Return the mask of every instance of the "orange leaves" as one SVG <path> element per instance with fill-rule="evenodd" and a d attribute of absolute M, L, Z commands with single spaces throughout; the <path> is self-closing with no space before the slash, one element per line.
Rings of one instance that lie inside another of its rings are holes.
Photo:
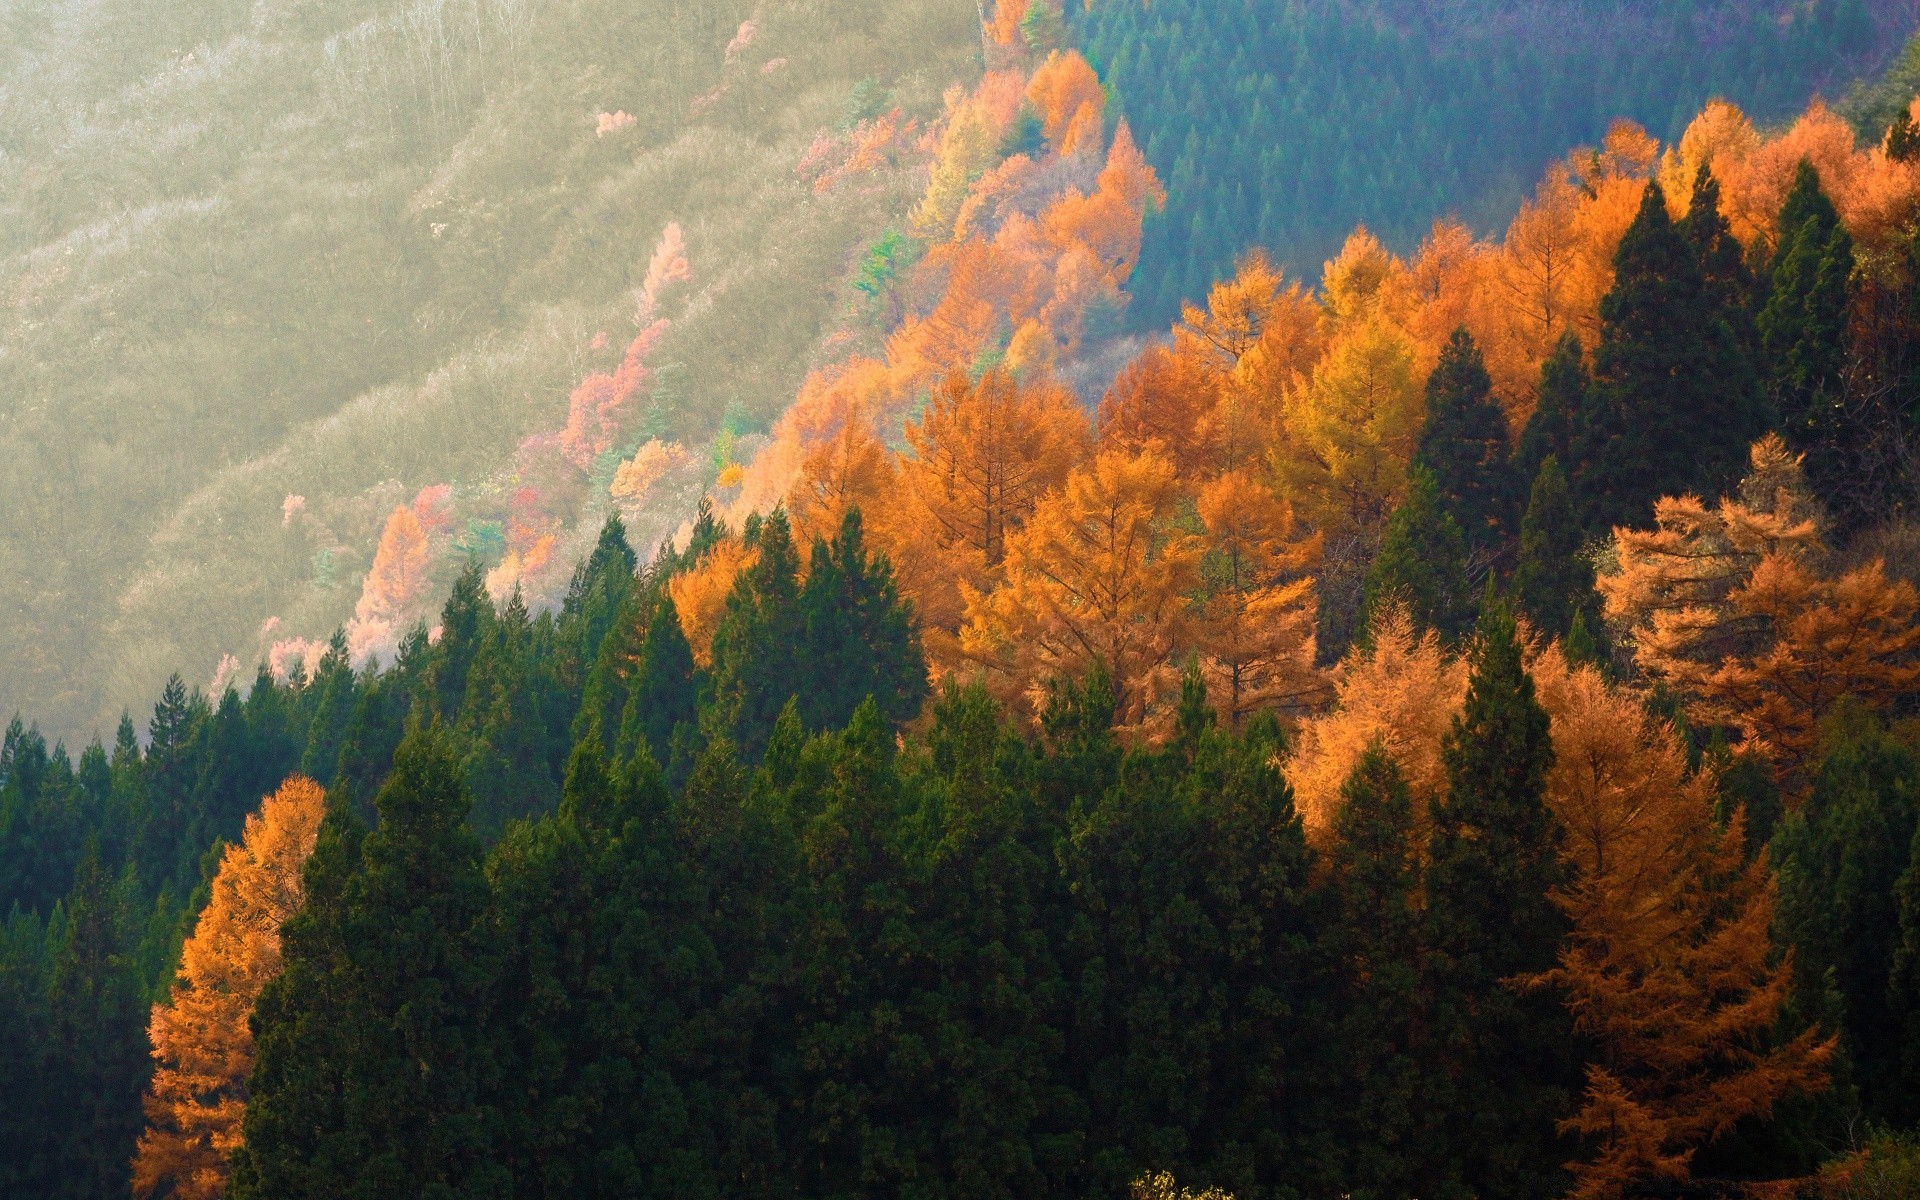
<path fill-rule="evenodd" d="M 373 654 L 390 652 L 404 623 L 418 617 L 427 595 L 432 560 L 427 530 L 414 507 L 400 506 L 393 509 L 384 526 L 353 617 L 347 628 L 352 661 L 358 662 Z M 436 520 L 440 512 L 436 494 L 423 505 L 429 520 Z"/>
<path fill-rule="evenodd" d="M 1310 839 L 1322 843 L 1331 836 L 1343 786 L 1367 750 L 1377 740 L 1400 768 L 1419 803 L 1420 844 L 1424 844 L 1427 804 L 1443 792 L 1445 776 L 1441 755 L 1442 739 L 1465 700 L 1468 671 L 1466 663 L 1447 654 L 1431 631 L 1417 635 L 1405 613 L 1395 609 L 1377 616 L 1373 624 L 1371 646 L 1352 651 L 1335 673 L 1333 710 L 1305 723 L 1286 771 Z"/>
<path fill-rule="evenodd" d="M 1822 573 L 1821 518 L 1800 477 L 1799 461 L 1772 435 L 1753 447 L 1754 474 L 1742 485 L 1741 494 L 1709 509 L 1692 497 L 1659 501 L 1654 531 L 1615 530 L 1619 569 L 1598 581 L 1610 619 L 1631 631 L 1636 660 L 1644 670 L 1673 684 L 1703 721 L 1734 726 L 1792 782 L 1815 749 L 1819 719 L 1842 697 L 1850 695 L 1872 708 L 1885 708 L 1920 679 L 1920 599 L 1909 584 L 1888 580 L 1877 561 L 1834 578 Z"/>
<path fill-rule="evenodd" d="M 939 384 L 920 419 L 906 425 L 906 437 L 915 454 L 903 464 L 906 486 L 930 519 L 933 535 L 990 570 L 998 567 L 1006 553 L 1007 538 L 1027 520 L 1043 492 L 1059 485 L 1084 450 L 1087 436 L 1084 418 L 1069 396 L 1049 382 L 1020 385 L 1006 371 L 992 370 L 974 384 L 956 371 Z"/>
<path fill-rule="evenodd" d="M 214 1200 L 225 1190 L 227 1158 L 240 1143 L 246 1081 L 254 1058 L 248 1019 L 261 988 L 280 968 L 279 928 L 301 903 L 301 868 L 313 848 L 325 802 L 321 788 L 310 780 L 295 775 L 248 817 L 242 844 L 225 850 L 208 905 L 182 948 L 179 972 L 166 1004 L 154 1006 L 150 1031 L 157 1066 L 144 1106 L 150 1127 L 140 1137 L 133 1169 L 133 1192 L 139 1198 L 164 1193 L 185 1200 Z"/>
<path fill-rule="evenodd" d="M 1072 189 L 1041 213 L 1040 224 L 1047 244 L 1063 253 L 1084 247 L 1118 284 L 1129 275 L 1139 259 L 1142 219 L 1148 209 L 1164 203 L 1165 193 L 1154 172 L 1136 146 L 1124 121 L 1120 123 L 1093 192 L 1086 196 Z"/>
<path fill-rule="evenodd" d="M 1185 619 L 1185 594 L 1196 584 L 1200 548 L 1172 525 L 1179 489 L 1172 464 L 1161 454 L 1106 451 L 1070 475 L 1062 489 L 1043 498 L 1027 525 L 1007 540 L 1006 585 L 987 595 L 970 597 L 961 643 L 967 653 L 991 668 L 990 677 L 1010 699 L 1036 702 L 1047 678 L 1081 676 L 1097 662 L 1111 674 L 1116 695 L 1116 724 L 1125 730 L 1148 731 L 1169 716 L 1168 697 L 1177 687 L 1177 672 L 1169 661 Z"/>
<path fill-rule="evenodd" d="M 1225 382 L 1220 371 L 1176 342 L 1176 347 L 1150 345 L 1124 368 L 1101 401 L 1097 414 L 1102 445 L 1139 450 L 1156 443 L 1184 475 L 1214 461 L 1208 419 L 1222 397 Z"/>
<path fill-rule="evenodd" d="M 1045 142 L 1059 155 L 1066 156 L 1088 149 L 1097 151 L 1103 138 L 1102 118 L 1105 102 L 1105 93 L 1094 71 L 1078 53 L 1054 51 L 1034 73 L 1027 85 L 1025 97 L 1039 113 Z"/>
<path fill-rule="evenodd" d="M 1764 857 L 1746 858 L 1741 813 L 1720 821 L 1710 772 L 1693 772 L 1672 727 L 1651 717 L 1636 697 L 1614 690 L 1590 667 L 1572 668 L 1552 649 L 1532 666 L 1540 701 L 1550 714 L 1555 757 L 1548 779 L 1548 800 L 1568 834 L 1562 848 L 1576 875 L 1556 900 L 1575 925 L 1558 967 L 1540 980 L 1563 988 L 1578 1031 L 1598 1044 L 1582 1107 L 1563 1127 L 1590 1140 L 1592 1155 L 1573 1165 L 1576 1197 L 1610 1200 L 1651 1179 L 1686 1179 L 1693 1151 L 1748 1117 L 1765 1116 L 1781 1096 L 1821 1088 L 1834 1043 L 1809 1030 L 1782 1045 L 1768 1043 L 1788 994 L 1790 963 L 1775 961 L 1770 933 L 1775 887 Z"/>
<path fill-rule="evenodd" d="M 356 617 L 363 620 L 399 620 L 411 613 L 425 590 L 430 562 L 427 534 L 415 511 L 408 507 L 396 507 L 386 522 L 356 610 Z"/>
<path fill-rule="evenodd" d="M 617 468 L 609 490 L 611 496 L 617 501 L 629 504 L 637 503 L 661 480 L 690 461 L 690 454 L 677 442 L 663 442 L 656 437 L 643 444 L 630 460 L 624 462 Z"/>
<path fill-rule="evenodd" d="M 797 543 L 806 547 L 816 538 L 830 540 L 837 534 L 846 515 L 854 508 L 876 513 L 891 502 L 897 473 L 884 445 L 874 436 L 870 424 L 856 411 L 843 420 L 839 435 L 816 445 L 803 463 L 800 480 L 788 496 Z"/>
<path fill-rule="evenodd" d="M 1291 507 L 1243 470 L 1220 475 L 1200 489 L 1195 508 L 1206 529 L 1204 571 L 1212 591 L 1198 606 L 1195 642 L 1214 703 L 1227 724 L 1237 728 L 1247 714 L 1269 708 L 1300 710 L 1321 698 L 1325 683 L 1314 665 L 1314 580 L 1304 572 L 1318 561 L 1320 538 L 1297 538 Z"/>
<path fill-rule="evenodd" d="M 703 667 L 711 665 L 713 636 L 724 613 L 726 600 L 736 578 L 757 560 L 757 554 L 735 539 L 723 539 L 712 547 L 695 567 L 676 573 L 669 582 L 668 591 L 697 664 Z"/>

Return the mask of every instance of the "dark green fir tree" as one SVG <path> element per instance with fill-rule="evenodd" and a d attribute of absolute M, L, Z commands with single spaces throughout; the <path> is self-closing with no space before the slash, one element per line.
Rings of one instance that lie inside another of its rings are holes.
<path fill-rule="evenodd" d="M 1595 571 L 1583 553 L 1584 541 L 1565 475 L 1556 456 L 1546 456 L 1536 477 L 1521 526 L 1514 586 L 1518 607 L 1540 633 L 1564 638 L 1571 628 L 1575 612 L 1592 606 Z"/>
<path fill-rule="evenodd" d="M 1469 553 L 1483 554 L 1495 551 L 1515 529 L 1524 482 L 1516 479 L 1511 462 L 1506 417 L 1492 396 L 1492 384 L 1481 352 L 1464 328 L 1453 333 L 1426 385 L 1427 413 L 1413 461 L 1432 473 L 1443 510 L 1452 517 L 1464 536 Z"/>
<path fill-rule="evenodd" d="M 1810 161 L 1802 160 L 1781 212 L 1768 296 L 1757 321 L 1767 386 L 1780 418 L 1780 427 L 1790 446 L 1803 455 L 1808 483 L 1836 514 L 1849 515 L 1846 499 L 1852 432 L 1845 411 L 1843 377 L 1847 354 L 1847 329 L 1854 246 Z"/>
<path fill-rule="evenodd" d="M 1402 604 L 1415 622 L 1452 640 L 1465 632 L 1473 620 L 1473 598 L 1467 572 L 1467 546 L 1458 525 L 1442 505 L 1433 472 L 1417 465 L 1410 469 L 1407 496 L 1389 518 L 1379 551 L 1366 576 L 1364 592 L 1366 610 L 1370 617 L 1388 603 Z"/>
<path fill-rule="evenodd" d="M 1465 707 L 1442 744 L 1447 783 L 1445 800 L 1435 806 L 1426 895 L 1434 953 L 1435 1037 L 1444 1049 L 1438 1066 L 1448 1088 L 1446 1141 L 1466 1194 L 1488 1197 L 1531 1197 L 1558 1193 L 1566 1147 L 1555 1146 L 1555 1121 L 1567 1113 L 1580 1076 L 1568 1017 L 1557 996 L 1544 989 L 1525 991 L 1516 981 L 1553 969 L 1569 925 L 1551 895 L 1566 880 L 1560 854 L 1561 830 L 1545 799 L 1546 776 L 1553 759 L 1548 716 L 1535 698 L 1512 614 L 1496 599 L 1481 613 L 1470 654 L 1471 670 Z"/>

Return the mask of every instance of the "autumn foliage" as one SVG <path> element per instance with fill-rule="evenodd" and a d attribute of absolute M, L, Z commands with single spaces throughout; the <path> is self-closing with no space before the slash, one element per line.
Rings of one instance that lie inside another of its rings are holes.
<path fill-rule="evenodd" d="M 1806 491 L 1798 461 L 1775 436 L 1753 447 L 1753 472 L 1739 492 L 1710 508 L 1694 497 L 1664 498 L 1656 508 L 1653 530 L 1617 529 L 1614 544 L 1620 569 L 1598 580 L 1610 618 L 1631 631 L 1636 660 L 1646 672 L 1673 685 L 1702 723 L 1730 725 L 1774 761 L 1785 779 L 1798 779 L 1816 745 L 1819 721 L 1843 696 L 1884 711 L 1920 680 L 1920 598 L 1909 583 L 1888 579 L 1879 561 L 1843 571 L 1832 570 L 1823 537 L 1824 516 Z"/>
<path fill-rule="evenodd" d="M 1836 1043 L 1813 1028 L 1777 1043 L 1772 1036 L 1790 991 L 1791 962 L 1777 960 L 1770 935 L 1776 886 L 1765 857 L 1746 854 L 1744 813 L 1718 817 L 1711 771 L 1693 771 L 1671 727 L 1649 716 L 1637 697 L 1608 686 L 1592 667 L 1570 667 L 1556 649 L 1533 665 L 1539 697 L 1551 716 L 1555 755 L 1548 798 L 1567 835 L 1564 848 L 1576 876 L 1555 899 L 1574 924 L 1558 968 L 1535 982 L 1563 989 L 1577 1030 L 1596 1044 L 1581 1108 L 1562 1125 L 1594 1146 L 1592 1156 L 1570 1164 L 1580 1200 L 1612 1200 L 1645 1183 L 1688 1179 L 1693 1153 L 1749 1118 L 1768 1116 L 1779 1099 L 1822 1089 Z"/>
<path fill-rule="evenodd" d="M 253 1049 L 249 1020 L 256 996 L 280 967 L 279 926 L 301 905 L 301 868 L 313 849 L 326 798 L 321 788 L 308 778 L 292 776 L 247 819 L 242 843 L 224 851 L 208 904 L 181 950 L 181 966 L 167 1003 L 153 1006 L 150 1032 L 156 1069 L 144 1106 L 150 1127 L 141 1137 L 133 1169 L 135 1196 L 171 1195 L 182 1200 L 217 1200 L 226 1185 L 226 1159 L 239 1143 Z"/>

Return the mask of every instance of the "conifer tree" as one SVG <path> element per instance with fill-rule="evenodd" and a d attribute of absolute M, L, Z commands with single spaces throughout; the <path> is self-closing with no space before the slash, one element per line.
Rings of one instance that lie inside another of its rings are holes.
<path fill-rule="evenodd" d="M 666 767 L 669 779 L 682 784 L 692 765 L 693 738 L 698 718 L 697 705 L 700 683 L 691 648 L 683 632 L 671 595 L 663 588 L 654 600 L 640 656 L 622 716 L 616 751 L 622 761 L 634 760 L 643 745 L 653 761 Z"/>
<path fill-rule="evenodd" d="M 801 659 L 806 630 L 800 604 L 799 561 L 785 510 L 777 509 L 762 522 L 746 531 L 758 559 L 736 579 L 713 639 L 711 684 L 713 697 L 712 714 L 716 732 L 732 736 L 744 758 L 757 759 L 783 706 L 802 690 L 805 666 Z"/>
<path fill-rule="evenodd" d="M 1425 939 L 1420 912 L 1423 848 L 1417 844 L 1415 807 L 1405 777 L 1378 740 L 1366 749 L 1343 788 L 1328 871 L 1329 897 L 1334 908 L 1322 934 L 1337 973 L 1339 991 L 1326 1069 L 1336 1090 L 1329 1105 L 1346 1163 L 1340 1173 L 1342 1190 L 1356 1194 L 1418 1194 L 1436 1157 L 1433 1080 L 1422 1071 L 1433 1064 L 1432 1047 L 1426 1043 Z"/>
<path fill-rule="evenodd" d="M 1530 481 L 1537 479 L 1541 465 L 1548 456 L 1557 457 L 1566 470 L 1578 461 L 1573 457 L 1579 421 L 1585 411 L 1591 382 L 1579 337 L 1570 332 L 1562 336 L 1543 365 L 1535 409 L 1524 426 L 1515 451 L 1515 469 L 1520 478 Z"/>
<path fill-rule="evenodd" d="M 360 843 L 348 813 L 329 812 L 305 878 L 307 906 L 282 932 L 286 971 L 263 995 L 256 1014 L 257 1058 L 244 1134 L 247 1144 L 235 1158 L 229 1194 L 239 1199 L 351 1194 L 451 1198 L 492 1194 L 499 1186 L 499 1169 L 490 1156 L 491 1121 L 483 1102 L 490 1071 L 486 1018 L 489 968 L 484 922 L 489 904 L 478 844 L 465 823 L 470 802 L 447 734 L 434 727 L 409 734 L 396 753 L 394 770 L 376 800 L 380 825 Z"/>
<path fill-rule="evenodd" d="M 1419 627 L 1434 630 L 1447 640 L 1460 636 L 1472 621 L 1472 603 L 1467 575 L 1467 548 L 1459 526 L 1442 505 L 1433 473 L 1418 465 L 1410 470 L 1407 496 L 1389 519 L 1379 552 L 1366 576 L 1364 596 L 1370 621 L 1388 604 L 1402 604 Z"/>
<path fill-rule="evenodd" d="M 1582 416 L 1575 454 L 1581 465 L 1579 496 L 1588 529 L 1643 522 L 1660 496 L 1688 492 L 1711 494 L 1737 477 L 1748 445 L 1765 431 L 1765 414 L 1751 361 L 1750 347 L 1739 330 L 1739 296 L 1725 263 L 1717 217 L 1678 226 L 1669 217 L 1660 184 L 1648 182 L 1639 211 L 1616 251 L 1614 287 L 1600 304 L 1601 334 L 1594 361 L 1595 383 Z"/>
<path fill-rule="evenodd" d="M 217 1200 L 226 1186 L 226 1159 L 238 1144 L 253 1050 L 247 1021 L 260 990 L 280 966 L 279 928 L 299 904 L 301 869 L 312 848 L 324 805 L 323 793 L 312 781 L 295 776 L 262 803 L 259 814 L 247 818 L 244 844 L 227 848 L 211 889 L 211 897 L 183 948 L 181 967 L 166 1004 L 154 1006 L 150 1034 L 158 1067 L 145 1106 L 150 1126 L 141 1137 L 132 1169 L 135 1196 L 168 1194 L 179 1200 Z"/>
<path fill-rule="evenodd" d="M 340 748 L 357 702 L 358 679 L 351 663 L 344 631 L 336 629 L 315 670 L 314 677 L 308 688 L 313 694 L 313 707 L 300 766 L 301 773 L 329 785 L 337 774 Z"/>
<path fill-rule="evenodd" d="M 1757 322 L 1769 392 L 1780 417 L 1780 429 L 1791 447 L 1804 456 L 1804 468 L 1814 492 L 1838 511 L 1849 460 L 1849 429 L 1843 402 L 1843 375 L 1847 351 L 1847 328 L 1854 246 L 1810 161 L 1802 160 L 1780 215 L 1768 296 Z"/>
<path fill-rule="evenodd" d="M 485 585 L 484 565 L 472 560 L 455 580 L 441 614 L 441 633 L 431 669 L 433 711 L 449 724 L 457 720 L 463 707 L 468 673 L 483 638 L 496 620 L 496 614 Z"/>
<path fill-rule="evenodd" d="M 459 726 L 463 769 L 472 800 L 474 829 L 486 840 L 494 840 L 512 819 L 551 809 L 558 799 L 558 771 L 564 762 L 564 745 L 556 752 L 556 735 L 564 731 L 563 702 L 550 673 L 556 664 L 550 639 L 553 629 L 545 615 L 538 627 L 530 618 L 518 589 L 489 630 L 472 661 Z"/>
<path fill-rule="evenodd" d="M 882 717 L 897 727 L 916 716 L 928 690 L 926 668 L 910 609 L 899 599 L 886 558 L 869 558 L 863 543 L 861 518 L 857 509 L 849 512 L 832 543 L 816 540 L 799 603 L 805 626 L 804 664 L 807 688 L 799 694 L 801 720 L 809 729 L 826 730 L 844 726 L 864 699 L 873 698 Z"/>
<path fill-rule="evenodd" d="M 1432 472 L 1441 507 L 1461 529 L 1469 553 L 1492 553 L 1514 530 L 1524 481 L 1514 479 L 1505 415 L 1492 397 L 1492 383 L 1479 348 L 1464 328 L 1454 331 L 1426 385 L 1427 417 L 1418 441 L 1413 463 Z"/>
<path fill-rule="evenodd" d="M 1583 540 L 1565 476 L 1555 455 L 1546 456 L 1534 481 L 1526 512 L 1521 524 L 1518 557 L 1514 583 L 1518 607 L 1542 634 L 1564 637 L 1570 631 L 1576 611 L 1594 606 L 1594 575 L 1592 566 L 1582 554 Z"/>
<path fill-rule="evenodd" d="M 1484 1197 L 1540 1196 L 1556 1190 L 1559 1157 L 1553 1144 L 1554 1121 L 1568 1110 L 1573 1075 L 1569 1023 L 1555 996 L 1539 991 L 1517 995 L 1514 979 L 1551 970 L 1570 925 L 1551 897 L 1566 878 L 1559 854 L 1562 830 L 1546 802 L 1546 777 L 1554 759 L 1548 721 L 1524 664 L 1514 619 L 1501 602 L 1488 603 L 1476 628 L 1466 702 L 1443 746 L 1448 795 L 1435 811 L 1427 881 L 1428 917 L 1436 951 L 1436 1038 L 1444 1048 L 1441 1067 L 1448 1089 L 1447 1144 L 1468 1193 Z"/>
<path fill-rule="evenodd" d="M 135 958 L 135 931 L 129 906 L 131 872 L 116 881 L 99 860 L 97 845 L 89 840 L 64 907 L 64 921 L 52 959 L 48 995 L 49 1027 L 41 1034 L 50 1040 L 50 1095 L 43 1098 L 43 1110 L 54 1123 L 42 1145 L 51 1160 L 43 1177 L 44 1194 L 61 1200 L 108 1200 L 126 1195 L 129 1164 L 141 1124 L 139 1101 L 151 1071 L 142 1025 L 146 998 Z"/>
<path fill-rule="evenodd" d="M 1911 866 L 1911 847 L 1920 825 L 1920 757 L 1885 732 L 1867 713 L 1855 711 L 1834 723 L 1832 743 L 1803 805 L 1780 823 L 1770 852 L 1780 877 L 1777 928 L 1793 950 L 1798 1010 L 1803 1017 L 1840 1032 L 1867 1115 L 1901 1128 L 1920 1118 L 1920 1087 L 1897 1058 L 1880 1050 L 1901 1043 L 1908 1014 L 1897 1005 L 1892 966 L 1902 944 L 1897 884 Z"/>

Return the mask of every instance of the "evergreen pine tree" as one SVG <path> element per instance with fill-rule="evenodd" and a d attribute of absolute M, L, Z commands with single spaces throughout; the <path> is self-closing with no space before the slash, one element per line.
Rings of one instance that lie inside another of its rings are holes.
<path fill-rule="evenodd" d="M 1494 552 L 1514 530 L 1523 482 L 1514 479 L 1505 415 L 1492 397 L 1492 385 L 1481 352 L 1465 329 L 1454 331 L 1426 385 L 1427 413 L 1413 461 L 1432 473 L 1442 508 L 1461 529 L 1469 553 Z"/>
<path fill-rule="evenodd" d="M 128 904 L 132 873 L 117 883 L 99 861 L 96 844 L 88 842 L 66 903 L 58 948 L 53 957 L 48 1003 L 53 1095 L 46 1097 L 44 1111 L 58 1124 L 49 1132 L 51 1165 L 43 1194 L 58 1200 L 116 1200 L 126 1194 L 133 1147 L 144 1121 L 139 1101 L 152 1071 L 144 1029 L 148 998 L 134 956 L 135 933 Z"/>
<path fill-rule="evenodd" d="M 1548 455 L 1535 478 L 1521 529 L 1514 585 L 1519 608 L 1542 634 L 1563 637 L 1569 632 L 1576 610 L 1592 606 L 1594 570 L 1582 553 L 1584 543 L 1564 473 L 1556 456 Z"/>
<path fill-rule="evenodd" d="M 635 759 L 643 745 L 652 761 L 665 766 L 669 780 L 683 784 L 697 749 L 694 739 L 698 716 L 699 679 L 696 664 L 670 595 L 663 588 L 653 599 L 637 668 L 633 675 L 619 729 L 616 752 L 622 762 Z"/>
<path fill-rule="evenodd" d="M 1686 493 L 1717 495 L 1734 482 L 1745 465 L 1749 444 L 1766 430 L 1765 410 L 1752 366 L 1750 341 L 1741 333 L 1741 298 L 1728 270 L 1715 216 L 1677 226 L 1668 215 L 1665 197 L 1657 182 L 1648 182 L 1641 207 L 1615 253 L 1615 285 L 1601 303 L 1601 338 L 1594 360 L 1595 383 L 1581 418 L 1574 459 L 1580 464 L 1578 495 L 1587 529 L 1648 522 L 1658 497 Z"/>
<path fill-rule="evenodd" d="M 1888 158 L 1897 162 L 1910 162 L 1920 155 L 1920 129 L 1917 129 L 1908 108 L 1902 107 L 1887 130 L 1884 146 Z"/>
<path fill-rule="evenodd" d="M 306 907 L 283 931 L 284 974 L 264 992 L 256 1010 L 257 1057 L 242 1151 L 236 1156 L 229 1194 L 235 1197 L 412 1196 L 443 1200 L 500 1193 L 502 1172 L 490 1153 L 494 1124 L 483 1100 L 492 1084 L 487 1020 L 490 967 L 486 928 L 488 897 L 478 844 L 465 823 L 469 803 L 447 735 L 433 727 L 409 734 L 395 755 L 394 770 L 376 799 L 380 825 L 361 840 L 349 814 L 330 810 L 306 873 Z"/>
<path fill-rule="evenodd" d="M 1407 496 L 1389 518 L 1379 551 L 1366 576 L 1364 591 L 1366 612 L 1373 615 L 1384 603 L 1402 603 L 1416 622 L 1450 639 L 1461 635 L 1473 619 L 1465 541 L 1452 516 L 1443 509 L 1433 474 L 1423 466 L 1410 469 Z"/>
<path fill-rule="evenodd" d="M 1561 831 L 1545 800 L 1545 779 L 1553 757 L 1548 717 L 1535 698 L 1512 615 L 1497 601 L 1488 604 L 1477 625 L 1466 702 L 1442 745 L 1448 795 L 1435 807 L 1427 883 L 1428 917 L 1436 951 L 1435 1037 L 1443 1048 L 1441 1068 L 1451 1095 L 1446 1105 L 1447 1143 L 1468 1193 L 1484 1197 L 1532 1197 L 1557 1192 L 1565 1149 L 1555 1145 L 1555 1120 L 1568 1112 L 1577 1077 L 1568 1018 L 1557 997 L 1541 990 L 1520 994 L 1510 981 L 1554 968 L 1569 923 L 1549 897 L 1565 878 L 1559 851 Z"/>
<path fill-rule="evenodd" d="M 712 716 L 717 731 L 733 738 L 744 760 L 757 760 L 782 708 L 801 691 L 808 672 L 802 656 L 806 628 L 800 605 L 799 562 L 785 509 L 778 509 L 743 532 L 759 551 L 757 561 L 737 578 L 713 638 L 711 684 L 713 693 Z"/>
<path fill-rule="evenodd" d="M 1575 463 L 1574 454 L 1578 424 L 1585 410 L 1591 382 L 1578 336 L 1570 332 L 1562 336 L 1543 365 L 1535 410 L 1524 425 L 1515 453 L 1515 471 L 1522 480 L 1536 480 L 1542 463 L 1549 456 L 1557 457 L 1565 469 Z"/>
<path fill-rule="evenodd" d="M 441 633 L 431 667 L 433 712 L 450 724 L 458 718 L 463 706 L 469 671 L 483 639 L 495 621 L 496 614 L 484 583 L 484 568 L 478 561 L 470 562 L 453 583 L 441 617 Z"/>
<path fill-rule="evenodd" d="M 1870 717 L 1852 714 L 1834 722 L 1833 743 L 1801 808 L 1782 819 L 1770 849 L 1781 880 L 1776 925 L 1794 952 L 1797 1007 L 1803 1017 L 1840 1031 L 1867 1116 L 1903 1128 L 1920 1118 L 1920 1087 L 1891 1049 L 1902 1041 L 1905 1015 L 1889 1007 L 1896 990 L 1890 968 L 1902 944 L 1898 894 L 1900 877 L 1912 869 L 1911 848 L 1920 826 L 1920 764 L 1912 750 L 1878 728 Z"/>
<path fill-rule="evenodd" d="M 1810 162 L 1802 160 L 1781 213 L 1768 297 L 1757 321 L 1767 385 L 1790 447 L 1803 454 L 1808 482 L 1836 513 L 1847 511 L 1840 499 L 1849 464 L 1849 428 L 1843 403 L 1843 374 L 1847 353 L 1847 323 L 1854 258 L 1853 243 Z"/>
<path fill-rule="evenodd" d="M 555 664 L 538 650 L 535 625 L 517 588 L 474 656 L 469 672 L 463 712 L 459 726 L 464 776 L 471 795 L 474 827 L 487 842 L 497 838 L 511 820 L 553 808 L 559 789 L 549 721 L 560 702 L 547 671 Z"/>
<path fill-rule="evenodd" d="M 344 632 L 337 629 L 330 640 L 328 649 L 317 665 L 309 690 L 314 694 L 313 707 L 300 766 L 301 773 L 324 784 L 330 784 L 337 774 L 340 748 L 357 702 L 357 677 L 350 661 Z"/>
<path fill-rule="evenodd" d="M 1362 1195 L 1415 1195 L 1437 1181 L 1430 1173 L 1443 1156 L 1435 1142 L 1434 1078 L 1423 1069 L 1434 1061 L 1424 1033 L 1429 1020 L 1423 976 L 1426 954 L 1420 912 L 1422 853 L 1416 842 L 1413 801 L 1402 772 L 1378 742 L 1367 749 L 1343 788 L 1326 882 L 1332 909 L 1322 927 L 1322 939 L 1338 981 L 1332 1034 L 1324 1048 L 1332 1055 L 1323 1068 L 1332 1087 L 1325 1119 L 1332 1126 L 1343 1163 L 1338 1173 L 1341 1192 Z"/>
<path fill-rule="evenodd" d="M 926 666 L 909 608 L 899 597 L 886 558 L 869 558 L 864 547 L 860 514 L 850 510 L 832 543 L 816 539 L 799 602 L 805 626 L 805 652 L 801 660 L 808 686 L 799 694 L 802 723 L 814 731 L 843 727 L 863 700 L 873 698 L 885 720 L 898 727 L 917 715 L 928 690 Z"/>

